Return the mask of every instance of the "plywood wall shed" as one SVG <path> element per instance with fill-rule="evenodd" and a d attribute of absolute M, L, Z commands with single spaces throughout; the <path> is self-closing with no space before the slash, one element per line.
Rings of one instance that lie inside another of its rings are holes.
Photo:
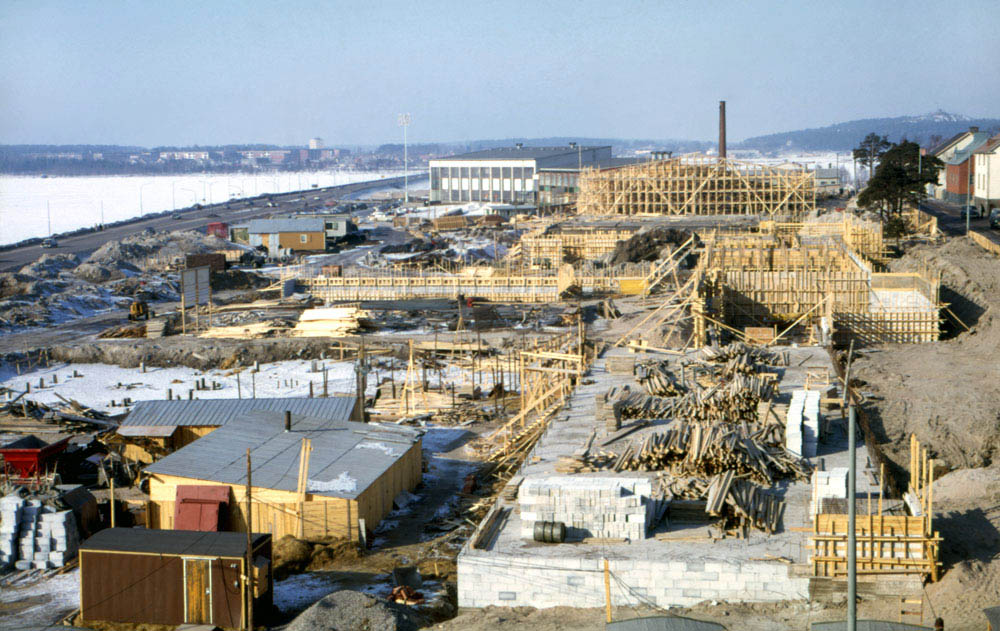
<path fill-rule="evenodd" d="M 83 543 L 79 553 L 81 618 L 86 621 L 106 621 L 170 625 L 191 624 L 207 624 L 227 628 L 244 628 L 248 594 L 244 583 L 247 542 L 245 534 L 184 531 L 162 531 L 128 528 L 113 528 L 100 531 Z M 271 537 L 267 534 L 253 534 L 252 541 L 254 567 L 253 595 L 254 621 L 262 621 L 272 604 Z"/>
<path fill-rule="evenodd" d="M 291 431 L 285 431 L 284 413 L 256 412 L 226 425 L 144 469 L 150 480 L 150 499 L 147 512 L 150 528 L 172 529 L 178 485 L 225 485 L 231 489 L 225 522 L 229 530 L 246 531 L 246 450 L 251 449 L 252 473 L 252 531 L 270 532 L 276 538 L 289 534 L 310 539 L 330 536 L 359 540 L 359 520 L 364 519 L 365 528 L 370 531 L 392 510 L 393 500 L 400 492 L 413 490 L 422 480 L 421 432 L 411 428 L 292 416 Z M 298 485 L 303 439 L 311 442 L 305 486 Z"/>
<path fill-rule="evenodd" d="M 352 394 L 336 394 L 322 398 L 277 398 L 140 401 L 117 430 L 118 434 L 126 439 L 125 456 L 143 463 L 152 463 L 158 454 L 169 453 L 191 443 L 233 420 L 241 418 L 250 412 L 261 410 L 292 413 L 323 419 L 347 421 L 357 417 L 357 398 Z"/>

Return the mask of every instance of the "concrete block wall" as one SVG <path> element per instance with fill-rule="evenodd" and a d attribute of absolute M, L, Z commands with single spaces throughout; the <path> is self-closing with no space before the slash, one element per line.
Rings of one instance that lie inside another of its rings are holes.
<path fill-rule="evenodd" d="M 553 521 L 566 523 L 568 540 L 590 537 L 626 538 L 630 540 L 644 539 L 653 514 L 651 499 L 652 483 L 648 478 L 623 478 L 571 476 L 545 476 L 525 479 L 518 491 L 522 538 L 532 539 L 535 521 Z"/>
<path fill-rule="evenodd" d="M 8 567 L 12 564 L 18 570 L 41 569 L 61 567 L 76 556 L 79 544 L 77 527 L 72 511 L 59 511 L 36 500 L 24 500 L 14 494 L 0 499 L 0 567 Z"/>
<path fill-rule="evenodd" d="M 778 563 L 707 559 L 697 561 L 643 558 L 609 559 L 613 605 L 654 604 L 658 606 L 690 606 L 706 600 L 765 602 L 808 597 L 809 578 L 794 578 L 789 575 L 789 566 Z M 458 606 L 464 607 L 510 606 L 555 607 L 595 607 L 604 604 L 603 560 L 599 554 L 569 553 L 565 556 L 493 554 L 466 548 L 458 557 Z"/>
<path fill-rule="evenodd" d="M 837 467 L 826 471 L 814 471 L 812 478 L 812 494 L 809 513 L 813 519 L 821 507 L 821 501 L 827 498 L 846 499 L 848 495 L 848 467 Z"/>

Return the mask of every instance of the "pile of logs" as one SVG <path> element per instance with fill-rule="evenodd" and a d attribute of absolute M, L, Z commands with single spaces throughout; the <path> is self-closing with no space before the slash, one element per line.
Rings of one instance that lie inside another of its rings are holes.
<path fill-rule="evenodd" d="M 774 441 L 774 430 L 772 425 L 750 431 L 746 423 L 728 424 L 674 422 L 669 430 L 648 435 L 639 445 L 631 444 L 619 453 L 600 451 L 593 455 L 577 455 L 561 458 L 557 465 L 557 471 L 571 473 L 609 469 L 613 471 L 653 471 L 668 470 L 675 476 L 711 476 L 731 470 L 742 478 L 749 478 L 769 487 L 776 479 L 791 478 L 808 480 L 810 472 L 808 463 L 787 451 L 780 443 Z"/>
<path fill-rule="evenodd" d="M 733 342 L 723 347 L 712 345 L 707 346 L 702 349 L 702 355 L 705 360 L 717 363 L 727 363 L 733 359 L 744 358 L 751 364 L 759 364 L 775 366 L 787 366 L 789 362 L 789 355 L 788 351 L 774 352 L 764 347 L 749 345 L 742 342 Z"/>
<path fill-rule="evenodd" d="M 670 418 L 694 421 L 728 422 L 755 421 L 758 416 L 757 407 L 759 402 L 770 397 L 773 391 L 773 383 L 756 375 L 737 374 L 731 379 L 702 390 L 690 391 L 682 396 L 668 397 L 650 396 L 626 387 L 613 389 L 608 392 L 607 399 L 620 412 L 621 418 L 641 418 L 645 419 Z"/>
<path fill-rule="evenodd" d="M 680 395 L 687 391 L 687 388 L 677 381 L 673 373 L 668 368 L 666 362 L 658 361 L 638 363 L 635 369 L 636 378 L 649 395 L 671 397 Z"/>

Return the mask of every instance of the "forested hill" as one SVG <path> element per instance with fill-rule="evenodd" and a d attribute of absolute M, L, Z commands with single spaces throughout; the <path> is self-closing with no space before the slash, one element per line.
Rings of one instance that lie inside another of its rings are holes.
<path fill-rule="evenodd" d="M 749 138 L 738 144 L 736 148 L 755 149 L 765 152 L 785 150 L 837 150 L 844 151 L 854 149 L 866 135 L 873 132 L 887 137 L 894 143 L 904 138 L 925 145 L 935 144 L 935 139 L 945 139 L 972 126 L 978 126 L 981 131 L 1000 132 L 1000 118 L 973 118 L 966 116 L 939 111 L 925 115 L 864 119 L 845 122 L 818 128 L 785 132 Z"/>

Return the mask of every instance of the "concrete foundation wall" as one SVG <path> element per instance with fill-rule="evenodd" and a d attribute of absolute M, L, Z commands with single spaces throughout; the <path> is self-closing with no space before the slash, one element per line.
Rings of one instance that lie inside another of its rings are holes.
<path fill-rule="evenodd" d="M 808 597 L 809 579 L 789 577 L 789 566 L 779 563 L 713 560 L 610 560 L 612 603 L 616 605 L 635 605 L 641 602 L 653 603 L 657 606 L 689 606 L 705 600 L 765 602 Z M 583 558 L 578 551 L 559 557 L 497 555 L 466 549 L 458 558 L 458 603 L 460 607 L 513 606 L 552 607 L 598 607 L 604 604 L 605 595 L 602 550 L 597 546 Z"/>

